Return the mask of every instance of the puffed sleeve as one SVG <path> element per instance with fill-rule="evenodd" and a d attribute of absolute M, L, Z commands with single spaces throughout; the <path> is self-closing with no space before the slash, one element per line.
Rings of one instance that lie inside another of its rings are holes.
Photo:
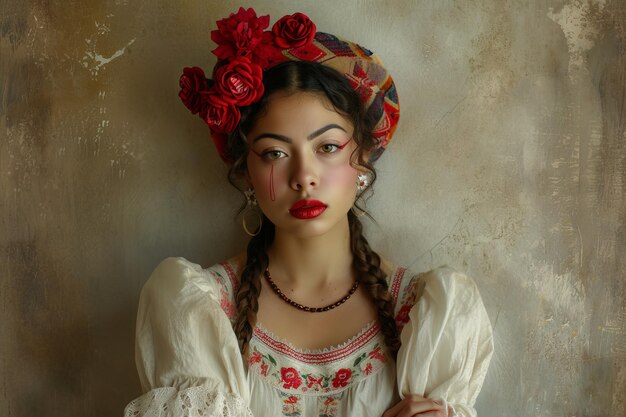
<path fill-rule="evenodd" d="M 136 333 L 136 362 L 144 395 L 132 401 L 125 409 L 125 416 L 193 416 L 202 415 L 206 417 L 241 416 L 253 416 L 248 407 L 250 395 L 243 362 L 231 324 L 219 305 L 217 284 L 200 266 L 189 262 L 182 258 L 168 258 L 158 266 L 145 285 L 140 296 Z"/>
<path fill-rule="evenodd" d="M 481 298 L 475 283 L 465 275 L 447 267 L 442 267 L 423 275 L 423 293 L 409 313 L 409 321 L 403 329 L 401 335 L 401 347 L 398 355 L 397 368 L 398 388 L 402 398 L 411 393 L 434 399 L 443 399 L 451 406 L 452 416 L 475 417 L 477 413 L 473 407 L 484 381 L 493 351 L 492 328 Z"/>

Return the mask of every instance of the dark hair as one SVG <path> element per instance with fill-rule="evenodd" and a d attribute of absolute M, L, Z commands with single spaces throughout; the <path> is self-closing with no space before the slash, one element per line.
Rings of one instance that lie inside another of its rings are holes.
<path fill-rule="evenodd" d="M 248 152 L 246 136 L 259 118 L 263 115 L 272 96 L 277 93 L 289 95 L 298 92 L 307 92 L 320 94 L 327 98 L 336 111 L 349 119 L 354 127 L 353 139 L 357 145 L 351 159 L 351 164 L 369 171 L 372 184 L 375 180 L 377 174 L 367 158 L 379 142 L 372 135 L 373 122 L 368 119 L 358 96 L 344 76 L 331 68 L 317 63 L 302 61 L 290 61 L 272 68 L 264 73 L 263 82 L 265 90 L 262 99 L 250 106 L 241 109 L 242 117 L 237 130 L 229 137 L 228 150 L 234 161 L 229 172 L 229 181 L 241 190 L 239 184 L 247 169 L 246 161 Z M 398 332 L 393 315 L 392 300 L 387 288 L 386 276 L 380 267 L 380 256 L 372 250 L 362 232 L 363 227 L 358 217 L 351 210 L 348 215 L 353 266 L 356 277 L 368 292 L 377 309 L 378 318 L 387 344 L 395 359 L 400 342 Z M 275 229 L 273 224 L 263 215 L 263 225 L 259 234 L 251 238 L 248 245 L 246 264 L 241 274 L 239 286 L 235 296 L 237 311 L 234 327 L 242 353 L 246 352 L 258 311 L 258 298 L 261 288 L 260 277 L 268 265 L 267 251 L 273 242 Z"/>

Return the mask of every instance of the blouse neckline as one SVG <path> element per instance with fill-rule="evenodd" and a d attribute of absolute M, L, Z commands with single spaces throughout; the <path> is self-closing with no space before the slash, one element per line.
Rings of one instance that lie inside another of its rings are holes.
<path fill-rule="evenodd" d="M 305 363 L 323 363 L 335 361 L 351 354 L 369 343 L 380 331 L 380 326 L 377 320 L 373 320 L 365 325 L 359 332 L 348 339 L 344 342 L 326 347 L 315 349 L 305 349 L 295 346 L 288 341 L 280 338 L 275 335 L 261 324 L 257 324 L 253 330 L 253 337 L 268 348 L 274 351 L 291 357 Z"/>

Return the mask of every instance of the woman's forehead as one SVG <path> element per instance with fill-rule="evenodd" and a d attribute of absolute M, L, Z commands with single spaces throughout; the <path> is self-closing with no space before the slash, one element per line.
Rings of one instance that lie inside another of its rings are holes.
<path fill-rule="evenodd" d="M 339 125 L 345 132 L 352 132 L 353 128 L 351 121 L 346 117 L 335 110 L 330 101 L 322 93 L 302 92 L 296 92 L 291 94 L 275 93 L 269 98 L 267 106 L 254 123 L 248 137 L 264 133 L 275 133 L 285 135 L 308 136 L 321 128 L 330 124 Z"/>

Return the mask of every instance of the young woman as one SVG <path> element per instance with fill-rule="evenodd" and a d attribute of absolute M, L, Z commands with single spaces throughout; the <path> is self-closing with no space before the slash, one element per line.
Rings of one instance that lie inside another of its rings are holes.
<path fill-rule="evenodd" d="M 285 15 L 268 32 L 269 18 L 244 9 L 218 22 L 218 30 L 212 33 L 219 61 L 210 81 L 199 68 L 186 68 L 181 81 L 181 97 L 189 109 L 207 121 L 221 157 L 230 165 L 230 179 L 246 196 L 247 206 L 242 218 L 245 230 L 252 235 L 246 253 L 206 269 L 181 258 L 168 258 L 158 266 L 142 291 L 137 324 L 137 365 L 145 394 L 127 406 L 126 416 L 373 416 L 377 417 L 476 416 L 473 406 L 484 379 L 493 348 L 490 324 L 474 282 L 446 267 L 417 276 L 378 257 L 363 235 L 358 202 L 377 177 L 372 164 L 387 146 L 399 117 L 394 84 L 379 59 L 366 49 L 318 31 L 305 14 Z"/>

